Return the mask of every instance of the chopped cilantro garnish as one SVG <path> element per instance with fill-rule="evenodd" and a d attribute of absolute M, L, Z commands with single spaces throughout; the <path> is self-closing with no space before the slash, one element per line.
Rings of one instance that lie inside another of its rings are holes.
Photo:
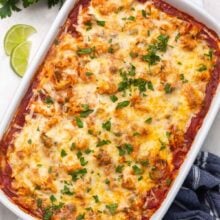
<path fill-rule="evenodd" d="M 88 134 L 93 135 L 93 130 L 89 129 L 88 132 Z"/>
<path fill-rule="evenodd" d="M 100 201 L 98 196 L 96 195 L 93 196 L 93 197 L 96 203 L 99 203 Z"/>
<path fill-rule="evenodd" d="M 122 173 L 124 166 L 125 165 L 119 165 L 115 168 L 115 172 L 120 173 Z"/>
<path fill-rule="evenodd" d="M 124 102 L 119 102 L 116 107 L 116 109 L 121 109 L 125 107 L 129 106 L 130 102 L 131 101 L 122 101 Z"/>
<path fill-rule="evenodd" d="M 151 81 L 148 81 L 147 83 L 148 89 L 154 91 L 154 89 L 153 85 Z"/>
<path fill-rule="evenodd" d="M 118 204 L 117 203 L 114 203 L 106 205 L 106 207 L 111 214 L 114 215 L 115 214 L 118 207 Z"/>
<path fill-rule="evenodd" d="M 123 81 L 120 82 L 118 86 L 118 91 L 120 92 L 125 90 L 129 88 L 130 84 L 130 83 L 127 78 L 124 78 Z"/>
<path fill-rule="evenodd" d="M 70 147 L 70 150 L 73 151 L 75 149 L 76 145 L 75 143 L 72 143 Z"/>
<path fill-rule="evenodd" d="M 114 49 L 112 45 L 108 48 L 108 52 L 112 54 L 114 53 Z"/>
<path fill-rule="evenodd" d="M 150 117 L 146 119 L 145 122 L 145 123 L 150 124 L 151 124 L 152 120 L 152 117 Z"/>
<path fill-rule="evenodd" d="M 76 123 L 79 128 L 83 128 L 83 124 L 82 120 L 78 117 L 75 118 L 76 122 Z"/>
<path fill-rule="evenodd" d="M 187 83 L 188 82 L 187 78 L 186 80 L 184 74 L 180 74 L 180 79 L 183 83 Z"/>
<path fill-rule="evenodd" d="M 53 215 L 53 210 L 50 208 L 49 208 L 45 210 L 43 216 L 43 220 L 51 220 L 51 219 Z"/>
<path fill-rule="evenodd" d="M 87 162 L 83 156 L 82 157 L 82 152 L 80 151 L 77 152 L 77 157 L 79 160 L 81 165 L 84 166 L 89 163 L 88 162 L 88 160 Z"/>
<path fill-rule="evenodd" d="M 90 54 L 94 52 L 94 49 L 92 48 L 80 48 L 77 50 L 77 54 L 79 55 L 83 55 Z"/>
<path fill-rule="evenodd" d="M 163 141 L 159 140 L 161 145 L 160 147 L 160 151 L 164 150 L 165 148 L 166 150 L 166 145 Z"/>
<path fill-rule="evenodd" d="M 111 141 L 107 140 L 99 140 L 96 146 L 99 147 L 106 145 L 111 143 Z"/>
<path fill-rule="evenodd" d="M 142 56 L 143 61 L 150 63 L 149 64 L 149 65 L 153 65 L 157 64 L 160 60 L 160 58 L 156 53 L 155 51 L 149 51 L 148 54 Z"/>
<path fill-rule="evenodd" d="M 81 157 L 79 160 L 81 165 L 84 166 L 89 162 L 87 161 L 86 161 L 84 157 Z"/>
<path fill-rule="evenodd" d="M 80 159 L 78 158 L 82 157 L 82 155 L 83 155 L 81 151 L 78 151 L 76 154 L 77 158 Z"/>
<path fill-rule="evenodd" d="M 118 100 L 117 96 L 113 95 L 111 95 L 110 98 L 113 103 L 114 103 Z"/>
<path fill-rule="evenodd" d="M 140 161 L 140 163 L 141 165 L 146 167 L 147 166 L 149 165 L 149 160 L 145 159 L 147 160 L 144 160 Z"/>
<path fill-rule="evenodd" d="M 85 175 L 87 174 L 87 169 L 85 168 L 83 169 L 79 169 L 71 172 L 68 174 L 72 176 L 72 180 L 75 181 L 76 181 L 80 178 L 81 178 Z"/>
<path fill-rule="evenodd" d="M 136 72 L 134 71 L 136 71 L 136 67 L 134 65 L 130 64 L 131 66 L 130 65 L 130 70 L 128 71 L 128 75 L 133 76 L 135 76 Z"/>
<path fill-rule="evenodd" d="M 85 209 L 85 210 L 90 211 L 94 210 L 91 208 L 93 207 L 88 207 L 86 208 Z"/>
<path fill-rule="evenodd" d="M 45 98 L 44 102 L 49 105 L 54 103 L 54 102 L 52 98 L 48 96 L 48 97 Z"/>
<path fill-rule="evenodd" d="M 137 78 L 139 79 L 134 79 L 133 81 L 133 85 L 137 87 L 138 87 L 139 91 L 141 92 L 145 92 L 146 91 L 146 87 L 147 81 L 141 78 Z"/>
<path fill-rule="evenodd" d="M 143 174 L 143 170 L 139 167 L 137 165 L 133 165 L 132 168 L 134 172 L 135 175 L 139 175 Z"/>
<path fill-rule="evenodd" d="M 134 16 L 130 16 L 126 19 L 130 21 L 135 21 L 135 17 Z"/>
<path fill-rule="evenodd" d="M 112 130 L 111 129 L 111 121 L 110 120 L 106 121 L 106 122 L 102 124 L 102 128 L 108 131 Z"/>
<path fill-rule="evenodd" d="M 119 155 L 122 156 L 124 156 L 126 154 L 131 154 L 133 151 L 133 146 L 130 144 L 126 143 L 122 145 L 118 147 L 117 147 L 119 151 Z"/>
<path fill-rule="evenodd" d="M 56 202 L 57 199 L 56 198 L 54 195 L 51 195 L 50 198 L 50 200 L 52 203 Z"/>
<path fill-rule="evenodd" d="M 170 83 L 166 83 L 164 87 L 165 93 L 168 94 L 172 93 L 173 89 L 174 89 L 171 85 Z"/>
<path fill-rule="evenodd" d="M 208 54 L 203 54 L 206 56 L 211 60 L 213 59 L 213 50 L 209 50 Z"/>
<path fill-rule="evenodd" d="M 142 56 L 143 61 L 147 62 L 150 64 L 148 65 L 153 65 L 157 64 L 160 60 L 160 58 L 156 53 L 157 51 L 166 52 L 168 44 L 169 36 L 161 34 L 157 38 L 157 42 L 155 44 L 151 44 L 148 49 L 148 53 L 147 54 Z"/>
<path fill-rule="evenodd" d="M 170 138 L 171 134 L 171 132 L 166 132 L 167 139 L 168 138 Z"/>
<path fill-rule="evenodd" d="M 85 73 L 87 77 L 88 75 L 88 77 L 93 75 L 93 73 L 91 72 L 87 72 Z"/>
<path fill-rule="evenodd" d="M 84 118 L 88 117 L 91 113 L 93 113 L 94 110 L 90 109 L 85 110 L 80 112 L 80 117 Z"/>
<path fill-rule="evenodd" d="M 135 132 L 134 131 L 133 136 L 139 136 L 141 134 L 139 132 Z"/>
<path fill-rule="evenodd" d="M 88 164 L 88 160 L 87 162 L 84 157 L 82 157 L 78 160 L 80 160 L 80 164 L 83 166 L 87 165 Z"/>
<path fill-rule="evenodd" d="M 105 25 L 105 21 L 97 20 L 96 23 L 97 21 L 97 25 L 104 27 Z"/>
<path fill-rule="evenodd" d="M 142 16 L 145 18 L 147 18 L 147 14 L 145 10 L 142 10 Z"/>
<path fill-rule="evenodd" d="M 61 157 L 63 157 L 67 156 L 67 154 L 65 150 L 63 148 L 61 151 Z"/>
<path fill-rule="evenodd" d="M 127 143 L 123 145 L 124 149 L 126 150 L 128 154 L 131 154 L 133 151 L 133 146 L 131 144 L 127 144 Z"/>
<path fill-rule="evenodd" d="M 61 209 L 63 207 L 64 203 L 59 203 L 58 205 L 52 204 L 53 205 L 48 207 L 44 210 L 43 211 L 43 220 L 51 220 L 52 217 L 54 212 Z"/>
<path fill-rule="evenodd" d="M 87 154 L 87 155 L 95 151 L 89 149 L 89 148 L 85 150 L 85 154 Z"/>
<path fill-rule="evenodd" d="M 108 179 L 106 179 L 105 182 L 107 185 L 110 184 L 110 180 Z"/>
<path fill-rule="evenodd" d="M 181 33 L 178 33 L 175 38 L 176 43 L 179 39 L 181 35 L 179 34 Z"/>
<path fill-rule="evenodd" d="M 73 195 L 74 193 L 75 192 L 71 192 L 68 186 L 64 185 L 64 187 L 61 191 L 62 194 L 67 195 Z"/>
<path fill-rule="evenodd" d="M 167 49 L 168 44 L 169 36 L 161 34 L 162 35 L 159 35 L 157 39 L 158 41 L 157 45 L 157 49 L 163 52 L 165 52 Z"/>
<path fill-rule="evenodd" d="M 121 147 L 117 147 L 119 151 L 119 155 L 122 156 L 124 156 L 126 153 L 125 149 Z"/>
<path fill-rule="evenodd" d="M 207 70 L 207 66 L 206 66 L 203 64 L 201 64 L 199 68 L 197 70 L 200 72 L 206 71 Z"/>
<path fill-rule="evenodd" d="M 76 218 L 76 220 L 84 220 L 85 218 L 85 214 L 79 214 Z"/>
<path fill-rule="evenodd" d="M 143 176 L 140 176 L 138 179 L 138 181 L 141 181 L 143 178 Z"/>

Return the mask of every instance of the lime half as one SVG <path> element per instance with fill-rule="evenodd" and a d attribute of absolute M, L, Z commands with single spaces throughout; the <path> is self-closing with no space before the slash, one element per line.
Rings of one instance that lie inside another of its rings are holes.
<path fill-rule="evenodd" d="M 4 40 L 4 45 L 5 53 L 10 56 L 13 50 L 13 49 L 21 43 L 27 40 L 28 37 L 34 33 L 36 33 L 36 29 L 33 27 L 29 25 L 22 24 L 19 24 L 12 26 L 6 34 Z"/>
<path fill-rule="evenodd" d="M 25 41 L 17 46 L 13 51 L 11 57 L 11 65 L 16 74 L 17 74 L 21 77 L 23 76 L 26 70 L 27 69 L 30 52 L 31 43 L 29 41 Z"/>

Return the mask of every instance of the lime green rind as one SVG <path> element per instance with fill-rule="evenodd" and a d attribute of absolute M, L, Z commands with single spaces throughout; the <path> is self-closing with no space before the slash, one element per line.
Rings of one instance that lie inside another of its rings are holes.
<path fill-rule="evenodd" d="M 8 30 L 8 31 L 5 36 L 4 41 L 4 47 L 6 55 L 10 56 L 15 47 L 19 45 L 21 43 L 27 40 L 27 38 L 31 36 L 33 34 L 37 32 L 35 28 L 29 25 L 23 24 L 18 24 L 13 26 Z"/>
<path fill-rule="evenodd" d="M 30 54 L 31 42 L 27 41 L 25 41 L 17 46 L 13 51 L 11 57 L 11 61 L 10 59 L 11 66 L 13 70 L 18 76 L 23 77 L 24 73 L 25 74 L 28 64 L 28 62 Z"/>

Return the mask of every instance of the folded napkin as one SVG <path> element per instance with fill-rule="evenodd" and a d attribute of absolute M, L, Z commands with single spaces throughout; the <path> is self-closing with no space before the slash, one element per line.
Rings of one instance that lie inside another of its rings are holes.
<path fill-rule="evenodd" d="M 201 152 L 198 156 L 189 174 L 174 201 L 172 205 L 163 220 L 220 220 L 220 157 L 219 157 L 207 152 Z"/>

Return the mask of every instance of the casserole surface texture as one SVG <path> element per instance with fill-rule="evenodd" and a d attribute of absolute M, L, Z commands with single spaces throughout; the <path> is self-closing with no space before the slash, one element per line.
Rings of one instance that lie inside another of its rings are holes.
<path fill-rule="evenodd" d="M 219 82 L 220 62 L 219 40 L 216 34 L 192 18 L 160 0 L 139 1 L 135 0 L 82 0 L 77 3 L 34 78 L 12 122 L 0 143 L 0 187 L 13 201 L 30 214 L 41 219 L 77 219 L 104 219 L 149 219 L 162 203 L 182 163 L 207 112 Z"/>

